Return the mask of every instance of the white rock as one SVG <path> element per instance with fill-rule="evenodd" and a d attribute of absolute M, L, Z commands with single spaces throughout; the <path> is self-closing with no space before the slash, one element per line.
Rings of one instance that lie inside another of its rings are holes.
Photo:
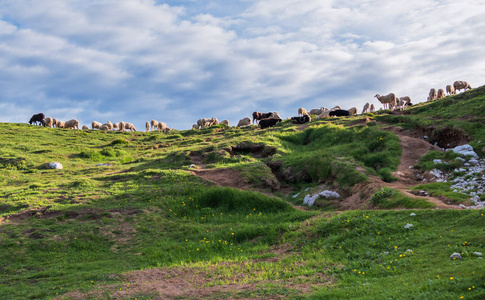
<path fill-rule="evenodd" d="M 416 214 L 415 213 L 411 213 L 410 216 L 416 216 Z"/>
<path fill-rule="evenodd" d="M 407 249 L 406 252 L 413 252 L 413 250 L 409 249 Z"/>
<path fill-rule="evenodd" d="M 298 193 L 293 196 L 291 197 L 294 198 L 298 197 L 300 193 Z"/>
<path fill-rule="evenodd" d="M 61 163 L 57 162 L 51 162 L 53 163 L 49 163 L 48 167 L 52 169 L 63 169 L 63 165 Z"/>
<path fill-rule="evenodd" d="M 405 225 L 404 228 L 408 229 L 409 228 L 414 227 L 414 225 L 413 224 L 409 224 L 409 223 Z"/>
<path fill-rule="evenodd" d="M 480 252 L 474 252 L 473 254 L 477 256 L 482 256 L 482 253 Z"/>
<path fill-rule="evenodd" d="M 312 196 L 309 195 L 309 194 L 304 197 L 303 205 L 304 204 L 305 206 L 305 204 L 311 207 L 311 205 L 312 207 L 315 201 L 318 197 L 318 195 Z"/>
<path fill-rule="evenodd" d="M 473 147 L 467 144 L 464 145 L 455 147 L 453 150 L 454 152 L 465 156 L 470 155 L 471 155 L 476 158 L 478 158 L 478 155 L 474 152 Z"/>
<path fill-rule="evenodd" d="M 459 253 L 453 253 L 450 257 L 450 259 L 462 259 L 461 254 Z"/>
<path fill-rule="evenodd" d="M 439 164 L 443 163 L 441 159 L 435 159 L 434 158 L 433 163 L 438 164 Z"/>
<path fill-rule="evenodd" d="M 465 159 L 460 157 L 456 157 L 458 158 L 455 158 L 455 160 L 465 161 Z"/>

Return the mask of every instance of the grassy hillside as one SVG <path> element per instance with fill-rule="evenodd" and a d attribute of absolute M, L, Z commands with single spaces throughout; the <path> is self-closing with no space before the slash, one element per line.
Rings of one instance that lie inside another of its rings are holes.
<path fill-rule="evenodd" d="M 433 143 L 451 144 L 457 138 L 470 143 L 482 158 L 485 139 L 485 88 L 478 88 L 463 94 L 414 106 L 398 116 L 385 111 L 351 118 L 318 120 L 304 126 L 283 122 L 268 130 L 216 126 L 201 130 L 175 131 L 167 133 L 77 131 L 0 122 L 0 294 L 2 299 L 155 299 L 159 298 L 180 299 L 256 298 L 333 299 L 480 299 L 485 297 L 485 263 L 475 252 L 485 252 L 485 218 L 483 210 L 435 210 L 433 204 L 423 199 L 410 197 L 385 186 L 386 182 L 394 182 L 402 151 L 399 138 L 384 127 L 395 126 L 419 135 L 428 135 Z M 325 189 L 337 190 L 343 197 L 334 201 L 318 200 L 315 207 L 304 209 L 298 207 L 306 194 Z M 216 172 L 220 177 L 241 184 L 234 187 L 224 187 L 203 178 L 202 172 Z M 341 202 L 356 196 L 363 210 L 341 211 Z M 423 158 L 417 167 L 430 169 L 430 158 L 446 156 L 437 151 Z M 448 193 L 446 198 L 466 204 L 466 196 Z M 64 168 L 56 171 L 47 167 L 50 162 L 61 162 Z M 455 260 L 448 258 L 455 251 L 464 258 Z M 446 187 L 428 186 L 443 193 Z"/>

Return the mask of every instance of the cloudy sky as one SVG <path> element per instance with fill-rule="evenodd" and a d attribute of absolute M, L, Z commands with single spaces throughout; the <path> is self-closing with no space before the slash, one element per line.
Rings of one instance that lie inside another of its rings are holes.
<path fill-rule="evenodd" d="M 216 117 L 220 120 L 228 119 L 232 125 L 256 111 L 277 111 L 284 117 L 296 116 L 298 107 L 310 108 L 341 106 L 346 109 L 355 106 L 360 110 L 367 101 L 381 107 L 373 95 L 394 92 L 398 96 L 410 96 L 415 103 L 424 101 L 430 88 L 442 88 L 456 80 L 466 80 L 474 87 L 485 85 L 485 0 L 394 0 L 390 1 L 374 0 L 232 0 L 0 0 L 0 122 L 27 122 L 33 114 L 40 112 L 61 120 L 76 118 L 80 123 L 125 121 L 134 123 L 138 130 L 144 130 L 145 121 L 155 119 L 177 129 L 188 129 L 201 117 Z"/>

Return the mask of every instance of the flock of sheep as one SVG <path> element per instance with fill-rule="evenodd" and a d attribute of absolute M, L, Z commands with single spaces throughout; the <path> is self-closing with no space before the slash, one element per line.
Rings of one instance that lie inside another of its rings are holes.
<path fill-rule="evenodd" d="M 336 106 L 330 109 L 324 107 L 311 109 L 309 112 L 304 108 L 298 108 L 298 117 L 292 117 L 291 120 L 293 124 L 301 124 L 312 121 L 310 115 L 314 115 L 318 119 L 329 117 L 350 116 L 357 115 L 358 111 L 356 106 L 344 111 L 340 106 Z M 261 129 L 271 127 L 282 120 L 281 116 L 276 112 L 263 113 L 259 112 L 253 112 L 252 119 L 248 117 L 240 119 L 236 127 L 250 126 L 256 122 Z M 44 114 L 40 113 L 32 116 L 29 123 L 39 123 L 44 126 L 51 127 L 80 129 L 78 120 L 74 119 L 67 121 L 60 121 L 50 117 L 45 118 Z M 398 109 L 402 110 L 407 106 L 412 105 L 410 96 L 398 97 L 393 93 L 381 96 L 377 93 L 374 97 L 383 104 L 384 109 Z M 447 85 L 445 90 L 431 88 L 427 101 L 431 101 L 445 97 L 447 95 L 455 95 L 457 91 L 471 89 L 471 86 L 465 81 L 456 81 L 451 85 Z M 97 129 L 105 131 L 117 130 L 122 131 L 128 130 L 132 131 L 136 131 L 135 126 L 131 123 L 124 122 L 112 123 L 109 121 L 103 124 L 94 120 L 91 125 L 92 129 Z M 224 120 L 220 122 L 216 117 L 199 119 L 196 124 L 193 124 L 192 129 L 201 129 L 215 125 L 222 124 L 229 126 L 229 120 Z M 172 130 L 163 122 L 152 120 L 146 123 L 146 131 L 155 130 L 165 132 Z M 366 103 L 362 109 L 362 113 L 372 112 L 376 110 L 374 104 Z M 89 126 L 83 125 L 82 130 L 89 130 Z"/>

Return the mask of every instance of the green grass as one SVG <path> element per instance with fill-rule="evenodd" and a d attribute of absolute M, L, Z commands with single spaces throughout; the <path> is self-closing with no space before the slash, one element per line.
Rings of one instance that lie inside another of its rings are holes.
<path fill-rule="evenodd" d="M 214 292 L 213 297 L 323 299 L 460 299 L 485 298 L 485 264 L 473 252 L 483 252 L 485 220 L 484 211 L 424 209 L 434 207 L 424 200 L 409 198 L 392 189 L 384 188 L 374 193 L 370 204 L 384 210 L 335 212 L 331 207 L 314 208 L 309 211 L 297 210 L 285 201 L 298 191 L 328 186 L 347 193 L 374 174 L 391 182 L 401 154 L 399 139 L 379 126 L 354 126 L 363 116 L 349 118 L 316 120 L 304 131 L 286 121 L 268 130 L 261 130 L 254 126 L 242 129 L 220 126 L 199 130 L 175 131 L 168 133 L 77 131 L 0 122 L 0 218 L 5 218 L 0 224 L 0 293 L 3 299 L 51 299 L 73 291 L 85 293 L 98 289 L 103 291 L 103 298 L 112 297 L 126 279 L 125 272 L 155 268 L 187 268 L 210 275 L 207 286 L 218 287 L 228 284 L 237 273 L 240 283 L 255 285 L 251 290 Z M 423 126 L 458 126 L 474 139 L 470 142 L 481 156 L 479 139 L 485 142 L 485 134 L 481 124 L 482 88 L 443 101 L 444 105 L 426 103 L 412 108 L 410 115 L 394 116 L 380 111 L 374 119 L 409 128 Z M 241 177 L 253 190 L 247 191 L 218 187 L 193 175 L 190 167 L 194 155 L 200 157 L 208 169 L 232 168 L 240 171 Z M 436 157 L 452 164 L 456 161 L 452 153 L 431 152 L 418 162 L 422 171 L 437 167 L 433 162 Z M 461 203 L 464 195 L 450 192 L 445 183 L 416 187 Z M 139 291 L 126 298 L 156 299 L 157 294 Z M 262 145 L 262 151 L 233 150 L 242 145 Z M 63 170 L 48 169 L 46 165 L 54 160 L 63 163 Z M 444 109 L 441 119 L 431 119 L 433 109 Z M 454 252 L 462 253 L 463 259 L 454 261 L 448 258 Z M 278 190 L 279 186 L 289 190 L 290 197 Z M 408 223 L 415 225 L 407 230 L 403 227 Z M 453 120 L 443 118 L 452 113 Z M 470 114 L 467 119 L 454 120 Z"/>

